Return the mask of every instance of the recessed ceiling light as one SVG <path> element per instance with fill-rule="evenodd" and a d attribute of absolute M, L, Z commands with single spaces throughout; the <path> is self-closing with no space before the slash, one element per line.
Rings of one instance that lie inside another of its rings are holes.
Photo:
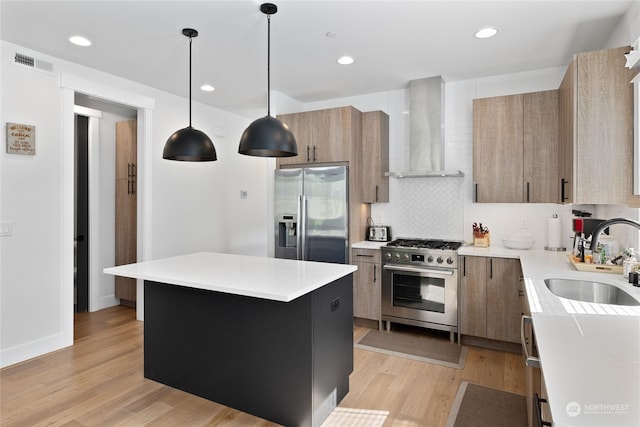
<path fill-rule="evenodd" d="M 337 34 L 335 33 L 336 32 L 330 31 L 326 33 L 325 32 L 325 37 L 328 38 L 336 38 Z"/>
<path fill-rule="evenodd" d="M 343 56 L 339 58 L 338 58 L 337 62 L 342 65 L 348 65 L 354 63 L 354 58 L 350 56 Z"/>
<path fill-rule="evenodd" d="M 206 84 L 205 84 L 200 87 L 201 90 L 207 92 L 211 92 L 215 90 L 215 89 L 212 85 Z"/>
<path fill-rule="evenodd" d="M 492 37 L 496 35 L 498 31 L 496 28 L 491 27 L 487 27 L 479 30 L 475 33 L 475 37 L 481 39 L 488 38 Z"/>
<path fill-rule="evenodd" d="M 69 41 L 74 44 L 78 46 L 86 47 L 92 45 L 91 41 L 86 38 L 82 36 L 76 36 L 69 37 Z"/>

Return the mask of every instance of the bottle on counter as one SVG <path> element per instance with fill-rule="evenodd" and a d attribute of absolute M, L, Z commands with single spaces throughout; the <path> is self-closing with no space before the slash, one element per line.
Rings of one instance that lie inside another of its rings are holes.
<path fill-rule="evenodd" d="M 638 260 L 635 253 L 634 248 L 629 248 L 628 252 L 629 256 L 623 262 L 623 276 L 628 279 L 629 277 L 629 273 L 636 270 L 636 268 L 639 264 Z"/>

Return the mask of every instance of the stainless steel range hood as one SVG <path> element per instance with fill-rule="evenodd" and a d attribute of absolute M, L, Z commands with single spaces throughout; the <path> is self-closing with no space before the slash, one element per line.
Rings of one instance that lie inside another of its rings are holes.
<path fill-rule="evenodd" d="M 444 170 L 444 82 L 440 76 L 409 81 L 410 108 L 409 115 L 409 166 L 409 171 L 393 172 L 387 172 L 386 176 L 398 178 L 441 177 L 460 177 L 465 175 L 460 170 Z"/>

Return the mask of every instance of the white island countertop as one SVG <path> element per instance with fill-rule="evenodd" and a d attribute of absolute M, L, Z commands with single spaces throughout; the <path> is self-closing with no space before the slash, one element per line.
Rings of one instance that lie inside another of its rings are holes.
<path fill-rule="evenodd" d="M 103 272 L 108 274 L 152 281 L 232 294 L 285 302 L 289 302 L 297 298 L 356 271 L 357 267 L 352 265 L 325 263 L 217 253 L 202 252 L 107 268 Z"/>
<path fill-rule="evenodd" d="M 640 306 L 622 306 L 581 302 L 556 296 L 546 287 L 544 279 L 551 278 L 577 279 L 607 283 L 619 287 L 640 301 L 640 288 L 630 285 L 621 274 L 581 272 L 576 270 L 569 261 L 565 252 L 552 252 L 541 250 L 514 250 L 498 247 L 481 248 L 466 247 L 459 249 L 459 255 L 516 258 L 521 261 L 527 296 L 530 304 L 538 349 L 554 426 L 640 426 Z"/>

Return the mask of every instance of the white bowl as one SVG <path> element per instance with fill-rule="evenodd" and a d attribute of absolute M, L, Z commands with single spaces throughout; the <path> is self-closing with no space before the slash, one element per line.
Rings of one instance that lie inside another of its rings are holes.
<path fill-rule="evenodd" d="M 505 247 L 512 249 L 526 250 L 531 248 L 535 242 L 535 240 L 525 237 L 512 237 L 503 239 Z"/>

